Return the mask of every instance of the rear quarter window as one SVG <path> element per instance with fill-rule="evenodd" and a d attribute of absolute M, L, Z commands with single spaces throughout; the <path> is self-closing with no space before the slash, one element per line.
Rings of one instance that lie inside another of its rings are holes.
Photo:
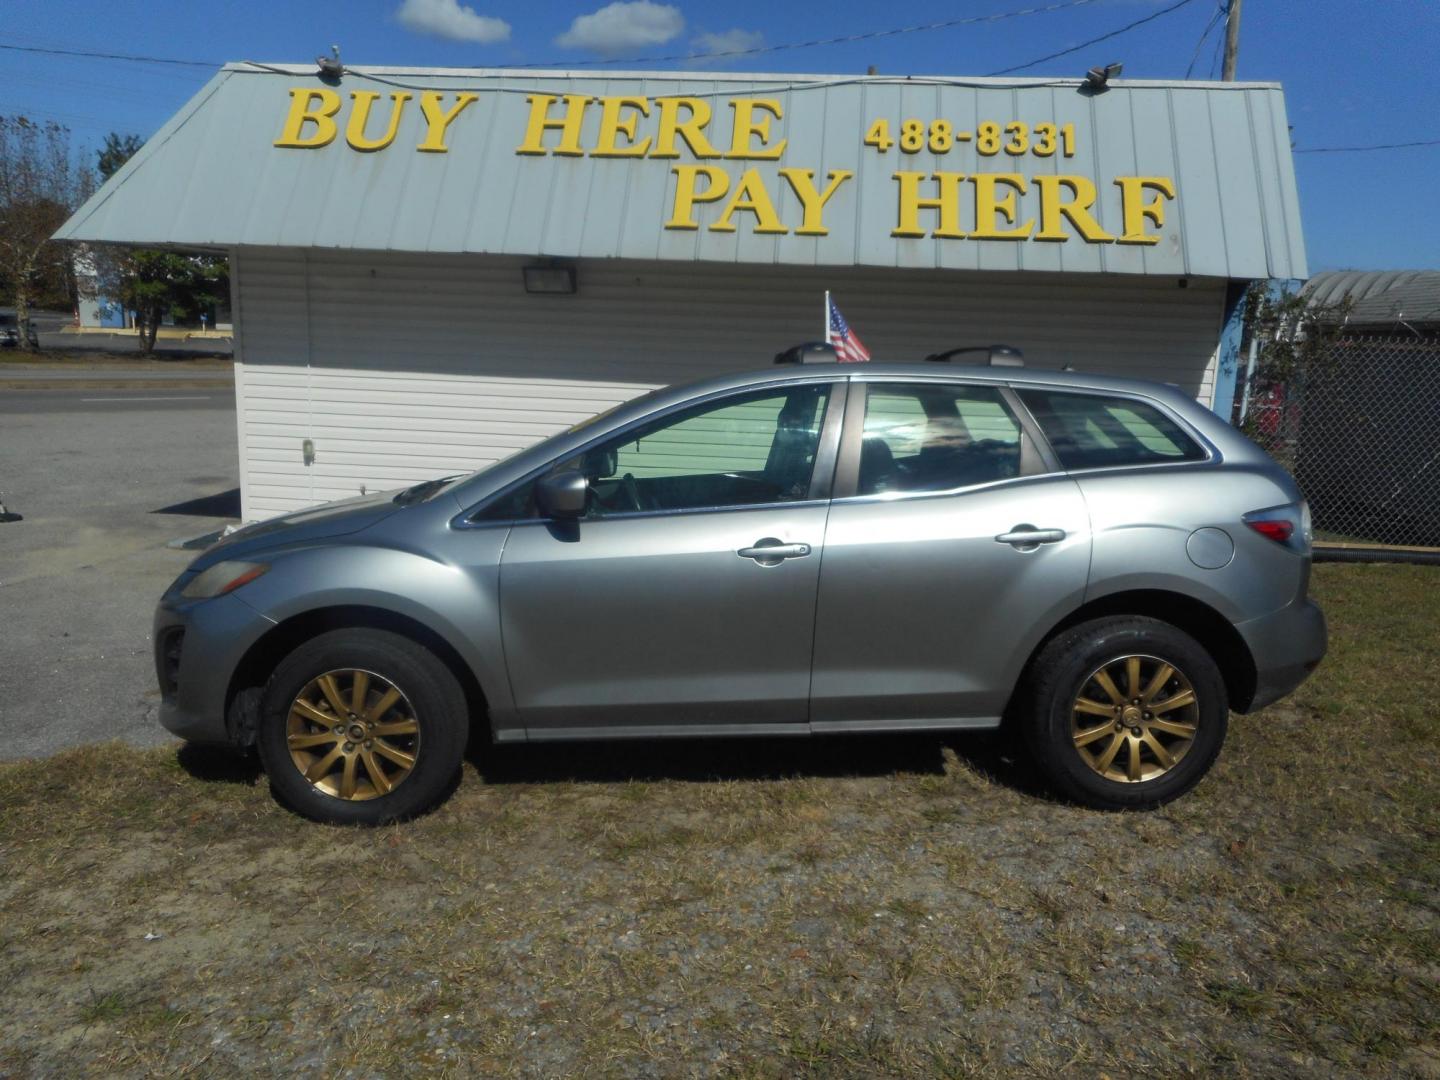
<path fill-rule="evenodd" d="M 1077 469 L 1204 460 L 1208 455 L 1202 446 L 1161 410 L 1136 399 L 1103 395 L 1027 389 L 1018 393 L 1035 417 L 1065 469 Z"/>

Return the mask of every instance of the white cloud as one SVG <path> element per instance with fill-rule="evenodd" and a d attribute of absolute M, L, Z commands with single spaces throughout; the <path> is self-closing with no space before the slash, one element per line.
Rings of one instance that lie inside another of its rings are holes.
<path fill-rule="evenodd" d="M 763 32 L 736 28 L 721 32 L 707 32 L 698 34 L 691 42 L 695 52 L 709 54 L 720 54 L 737 53 L 762 47 L 765 41 Z"/>
<path fill-rule="evenodd" d="M 685 19 L 677 7 L 644 0 L 618 0 L 590 14 L 578 16 L 567 31 L 555 40 L 560 47 L 588 50 L 603 55 L 613 55 L 629 50 L 664 44 L 679 36 L 684 31 Z"/>
<path fill-rule="evenodd" d="M 397 20 L 409 30 L 456 41 L 490 44 L 510 40 L 511 25 L 500 19 L 481 15 L 468 5 L 462 5 L 456 0 L 404 0 L 396 14 Z"/>

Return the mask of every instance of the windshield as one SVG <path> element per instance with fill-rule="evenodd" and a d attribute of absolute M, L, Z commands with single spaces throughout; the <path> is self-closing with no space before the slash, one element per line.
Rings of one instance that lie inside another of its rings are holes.
<path fill-rule="evenodd" d="M 645 401 L 655 396 L 659 390 L 652 390 L 635 398 L 620 402 L 586 419 L 580 421 L 568 428 L 564 434 L 572 434 L 583 430 L 608 417 L 624 406 Z"/>
<path fill-rule="evenodd" d="M 397 494 L 394 501 L 399 505 L 406 506 L 432 499 L 444 492 L 483 474 L 504 463 L 509 458 L 505 458 L 467 474 L 458 474 L 420 483 Z M 625 406 L 654 397 L 660 391 L 656 389 L 632 399 L 618 403 L 540 441 L 525 450 L 531 450 L 548 442 L 585 430 Z"/>

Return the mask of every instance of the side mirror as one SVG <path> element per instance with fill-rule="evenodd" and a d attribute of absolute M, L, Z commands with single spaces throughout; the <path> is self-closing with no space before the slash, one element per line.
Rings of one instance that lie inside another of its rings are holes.
<path fill-rule="evenodd" d="M 565 470 L 544 476 L 537 483 L 535 492 L 536 504 L 543 515 L 554 519 L 571 520 L 579 518 L 585 513 L 588 493 L 588 480 L 579 470 Z"/>

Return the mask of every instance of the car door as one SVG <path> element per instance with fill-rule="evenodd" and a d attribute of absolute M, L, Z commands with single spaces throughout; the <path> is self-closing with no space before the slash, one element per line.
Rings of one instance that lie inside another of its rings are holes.
<path fill-rule="evenodd" d="M 529 738 L 734 730 L 806 732 L 816 594 L 829 494 L 843 408 L 844 383 L 812 379 L 708 399 L 606 437 L 556 468 L 578 468 L 589 480 L 588 509 L 579 522 L 521 521 L 512 527 L 500 565 L 501 626 L 514 705 Z"/>
<path fill-rule="evenodd" d="M 1090 524 L 1078 485 L 1059 471 L 1028 417 L 1005 388 L 987 383 L 934 380 L 852 382 L 829 521 L 818 599 L 812 695 L 812 730 L 996 725 L 1025 660 L 1044 633 L 1083 599 L 1090 554 Z"/>

